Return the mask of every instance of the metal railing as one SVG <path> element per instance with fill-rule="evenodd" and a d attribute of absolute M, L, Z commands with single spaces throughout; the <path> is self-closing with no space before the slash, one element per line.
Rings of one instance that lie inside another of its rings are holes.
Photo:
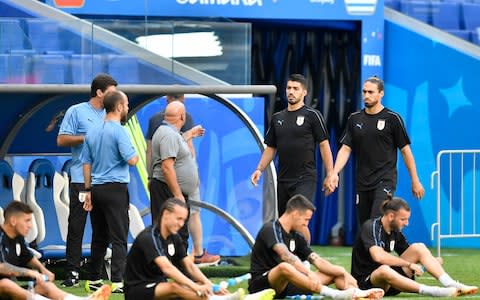
<path fill-rule="evenodd" d="M 476 164 L 480 154 L 480 150 L 442 150 L 437 154 L 436 161 L 436 169 L 431 176 L 431 188 L 435 189 L 435 176 L 436 178 L 436 222 L 431 225 L 431 239 L 435 240 L 435 230 L 436 228 L 437 250 L 437 255 L 440 256 L 441 248 L 441 240 L 446 239 L 473 238 L 480 238 L 480 230 L 478 227 L 477 218 L 479 206 L 477 203 L 477 180 L 479 180 L 477 173 L 480 166 Z"/>

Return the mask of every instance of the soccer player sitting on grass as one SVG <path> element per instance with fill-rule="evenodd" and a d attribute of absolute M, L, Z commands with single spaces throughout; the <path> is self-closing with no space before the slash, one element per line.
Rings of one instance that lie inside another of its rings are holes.
<path fill-rule="evenodd" d="M 408 224 L 411 212 L 407 202 L 399 198 L 392 198 L 389 194 L 388 199 L 384 201 L 381 207 L 384 216 L 368 220 L 362 225 L 361 232 L 352 248 L 352 275 L 356 278 L 360 288 L 368 288 L 377 287 L 381 288 L 390 296 L 398 294 L 402 292 L 417 293 L 434 297 L 454 297 L 459 295 L 474 294 L 479 289 L 475 286 L 468 286 L 453 280 L 445 271 L 440 263 L 423 243 L 415 243 L 410 245 L 401 231 Z M 414 277 L 422 275 L 423 271 L 422 264 L 426 270 L 441 283 L 443 287 L 422 285 L 414 281 Z M 390 254 L 393 250 L 398 256 Z"/>
<path fill-rule="evenodd" d="M 125 299 L 142 300 L 179 298 L 184 299 L 206 299 L 229 300 L 239 300 L 243 298 L 244 291 L 240 288 L 236 293 L 229 294 L 227 290 L 221 289 L 218 295 L 214 295 L 212 289 L 212 282 L 207 278 L 187 255 L 183 241 L 178 232 L 187 219 L 188 213 L 186 202 L 175 198 L 169 198 L 162 204 L 156 224 L 146 228 L 137 236 L 127 257 L 127 262 L 125 278 Z M 188 277 L 177 269 L 182 265 L 190 277 Z"/>
<path fill-rule="evenodd" d="M 30 299 L 31 295 L 27 290 L 21 287 L 14 281 L 16 277 L 28 278 L 35 281 L 35 295 L 34 299 L 62 299 L 66 300 L 85 299 L 108 299 L 111 292 L 110 286 L 106 285 L 88 297 L 80 297 L 68 294 L 56 287 L 53 282 L 54 278 L 54 274 L 47 269 L 32 253 L 27 247 L 24 237 L 27 235 L 32 225 L 32 209 L 26 204 L 19 201 L 13 201 L 4 209 L 4 222 L 1 226 L 0 231 L 0 299 Z"/>
<path fill-rule="evenodd" d="M 361 298 L 376 299 L 382 298 L 384 293 L 382 289 L 371 289 L 366 291 L 358 289 L 356 281 L 343 267 L 332 264 L 314 253 L 301 233 L 306 229 L 316 207 L 306 197 L 296 194 L 286 203 L 286 210 L 279 219 L 264 224 L 257 236 L 251 255 L 251 271 L 252 277 L 249 283 L 249 289 L 251 293 L 270 288 L 274 289 L 279 299 L 300 294 L 318 293 L 323 296 L 335 299 L 357 299 Z M 313 272 L 301 262 L 307 260 L 319 271 Z M 331 283 L 335 284 L 338 290 L 327 287 Z"/>

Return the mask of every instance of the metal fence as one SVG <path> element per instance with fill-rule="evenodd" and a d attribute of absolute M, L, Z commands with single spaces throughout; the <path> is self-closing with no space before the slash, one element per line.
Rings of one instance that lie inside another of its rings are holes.
<path fill-rule="evenodd" d="M 440 256 L 442 240 L 449 239 L 480 238 L 480 227 L 477 221 L 477 216 L 480 216 L 480 206 L 477 202 L 477 188 L 480 178 L 477 174 L 480 167 L 480 163 L 477 163 L 480 157 L 480 150 L 442 150 L 437 154 L 436 163 L 436 170 L 432 173 L 431 180 L 431 187 L 436 189 L 436 222 L 432 224 L 431 229 L 432 241 L 436 236 L 437 244 L 437 255 Z"/>

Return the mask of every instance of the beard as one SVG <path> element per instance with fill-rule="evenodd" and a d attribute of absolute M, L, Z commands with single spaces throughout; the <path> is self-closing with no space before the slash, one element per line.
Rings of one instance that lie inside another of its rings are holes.
<path fill-rule="evenodd" d="M 122 115 L 121 118 L 120 122 L 123 126 L 124 125 L 127 123 L 128 119 L 128 115 L 126 114 L 124 115 Z"/>

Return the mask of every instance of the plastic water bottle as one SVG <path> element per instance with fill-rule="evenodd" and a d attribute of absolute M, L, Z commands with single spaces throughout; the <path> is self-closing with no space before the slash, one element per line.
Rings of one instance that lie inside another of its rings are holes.
<path fill-rule="evenodd" d="M 34 300 L 35 298 L 35 284 L 33 280 L 32 281 L 28 281 L 28 287 L 27 289 L 28 293 L 27 300 Z"/>

